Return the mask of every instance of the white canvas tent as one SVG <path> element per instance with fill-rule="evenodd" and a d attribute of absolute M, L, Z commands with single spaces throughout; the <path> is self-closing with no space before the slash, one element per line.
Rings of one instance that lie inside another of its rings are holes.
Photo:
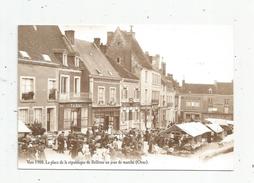
<path fill-rule="evenodd" d="M 201 123 L 199 122 L 189 122 L 187 123 L 177 124 L 176 126 L 186 133 L 192 136 L 193 137 L 194 137 L 204 134 L 208 132 L 211 132 L 211 130 Z"/>
<path fill-rule="evenodd" d="M 31 133 L 31 130 L 22 122 L 24 121 L 19 120 L 18 123 L 18 132 L 21 133 Z"/>
<path fill-rule="evenodd" d="M 206 121 L 208 121 L 214 124 L 217 124 L 223 126 L 228 126 L 228 122 L 227 124 L 226 120 L 222 119 L 211 118 L 207 118 Z"/>
<path fill-rule="evenodd" d="M 216 133 L 220 133 L 224 131 L 222 127 L 218 124 L 214 123 L 210 124 L 205 125 L 210 129 Z"/>

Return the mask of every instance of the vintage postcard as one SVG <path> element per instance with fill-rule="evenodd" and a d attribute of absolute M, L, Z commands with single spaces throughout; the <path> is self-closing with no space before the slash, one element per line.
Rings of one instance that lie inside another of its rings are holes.
<path fill-rule="evenodd" d="M 18 25 L 17 80 L 17 95 L 18 151 L 18 169 L 108 169 L 141 170 L 233 170 L 234 142 L 234 122 L 233 59 L 233 31 L 231 26 L 213 25 L 135 25 Z"/>

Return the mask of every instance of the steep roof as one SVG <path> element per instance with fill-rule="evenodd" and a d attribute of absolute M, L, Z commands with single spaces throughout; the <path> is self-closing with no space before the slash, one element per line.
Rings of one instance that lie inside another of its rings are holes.
<path fill-rule="evenodd" d="M 181 92 L 184 93 L 200 94 L 207 94 L 209 93 L 209 89 L 212 89 L 213 94 L 215 91 L 215 86 L 212 84 L 195 84 L 185 83 L 181 88 Z"/>
<path fill-rule="evenodd" d="M 225 83 L 227 82 L 221 83 L 223 82 L 217 82 L 214 84 L 200 84 L 184 83 L 182 87 L 181 88 L 181 92 L 184 93 L 201 94 L 209 94 L 209 89 L 213 90 L 212 91 L 212 94 L 232 95 L 233 93 L 233 83 L 231 82 Z"/>
<path fill-rule="evenodd" d="M 229 95 L 233 95 L 233 82 L 225 83 L 227 82 L 216 82 L 216 92 L 219 94 Z"/>
<path fill-rule="evenodd" d="M 139 64 L 144 67 L 148 69 L 153 69 L 151 64 L 150 64 L 148 59 L 146 57 L 143 51 L 135 37 L 133 36 L 131 32 L 124 31 L 122 30 L 118 27 L 114 33 L 114 34 L 119 33 L 121 33 L 120 34 L 124 40 L 126 45 L 129 47 L 132 53 L 133 54 L 135 55 Z M 110 45 L 110 44 L 113 39 L 111 39 L 108 44 Z"/>
<path fill-rule="evenodd" d="M 111 64 L 121 77 L 124 78 L 138 80 L 139 78 L 132 73 L 130 72 L 125 68 L 119 64 L 112 60 L 108 59 L 109 60 Z"/>
<path fill-rule="evenodd" d="M 55 49 L 60 49 L 68 51 L 62 36 L 62 34 L 58 26 L 49 26 L 41 25 L 37 26 L 25 25 L 20 25 L 22 26 L 18 26 L 18 51 L 23 51 L 27 52 L 30 57 L 31 60 L 42 61 L 43 61 L 42 53 L 43 54 L 47 54 L 54 63 L 60 63 L 56 58 L 53 51 Z M 22 54 L 21 56 L 19 52 L 19 58 L 22 58 Z"/>
<path fill-rule="evenodd" d="M 97 46 L 93 43 L 87 41 L 76 39 L 75 40 L 75 47 L 78 52 L 79 52 L 80 56 L 81 59 L 91 75 L 101 76 L 115 78 L 120 79 L 120 77 L 118 73 L 113 67 L 110 63 L 108 59 L 106 57 Z"/>
<path fill-rule="evenodd" d="M 61 59 L 57 58 L 55 54 L 58 53 L 65 53 L 69 56 L 75 56 L 76 54 L 75 52 L 69 44 L 65 36 L 63 35 L 58 26 L 52 25 L 38 25 L 34 26 L 30 25 L 22 25 L 18 27 L 18 44 L 19 58 L 23 58 L 20 51 L 25 51 L 29 56 L 28 60 L 35 62 L 41 61 L 48 65 L 53 63 L 61 66 L 65 68 L 78 69 L 82 69 L 84 66 L 81 62 L 79 67 L 76 67 L 74 61 L 68 61 L 68 66 L 64 66 Z M 48 56 L 51 61 L 46 61 L 43 55 L 47 57 Z"/>

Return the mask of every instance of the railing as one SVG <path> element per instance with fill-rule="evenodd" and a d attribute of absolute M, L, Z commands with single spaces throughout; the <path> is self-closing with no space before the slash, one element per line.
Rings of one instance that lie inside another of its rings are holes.
<path fill-rule="evenodd" d="M 173 103 L 172 102 L 168 102 L 170 103 L 167 103 L 167 107 L 173 107 Z"/>
<path fill-rule="evenodd" d="M 159 99 L 153 99 L 151 100 L 152 104 L 159 104 Z"/>
<path fill-rule="evenodd" d="M 73 92 L 68 92 L 70 93 L 59 93 L 59 100 L 61 101 L 76 100 L 85 100 L 90 99 L 90 96 L 88 92 L 81 92 L 77 93 Z"/>
<path fill-rule="evenodd" d="M 33 100 L 34 98 L 34 92 L 25 92 L 27 93 L 22 93 L 22 95 L 21 99 L 24 101 L 29 100 Z"/>

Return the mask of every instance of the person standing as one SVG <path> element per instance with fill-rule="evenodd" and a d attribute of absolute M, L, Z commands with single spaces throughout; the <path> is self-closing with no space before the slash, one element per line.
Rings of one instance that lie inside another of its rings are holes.
<path fill-rule="evenodd" d="M 64 132 L 60 133 L 62 134 L 59 134 L 57 141 L 58 139 L 58 152 L 60 153 L 64 153 L 64 146 L 65 142 L 64 137 Z"/>

